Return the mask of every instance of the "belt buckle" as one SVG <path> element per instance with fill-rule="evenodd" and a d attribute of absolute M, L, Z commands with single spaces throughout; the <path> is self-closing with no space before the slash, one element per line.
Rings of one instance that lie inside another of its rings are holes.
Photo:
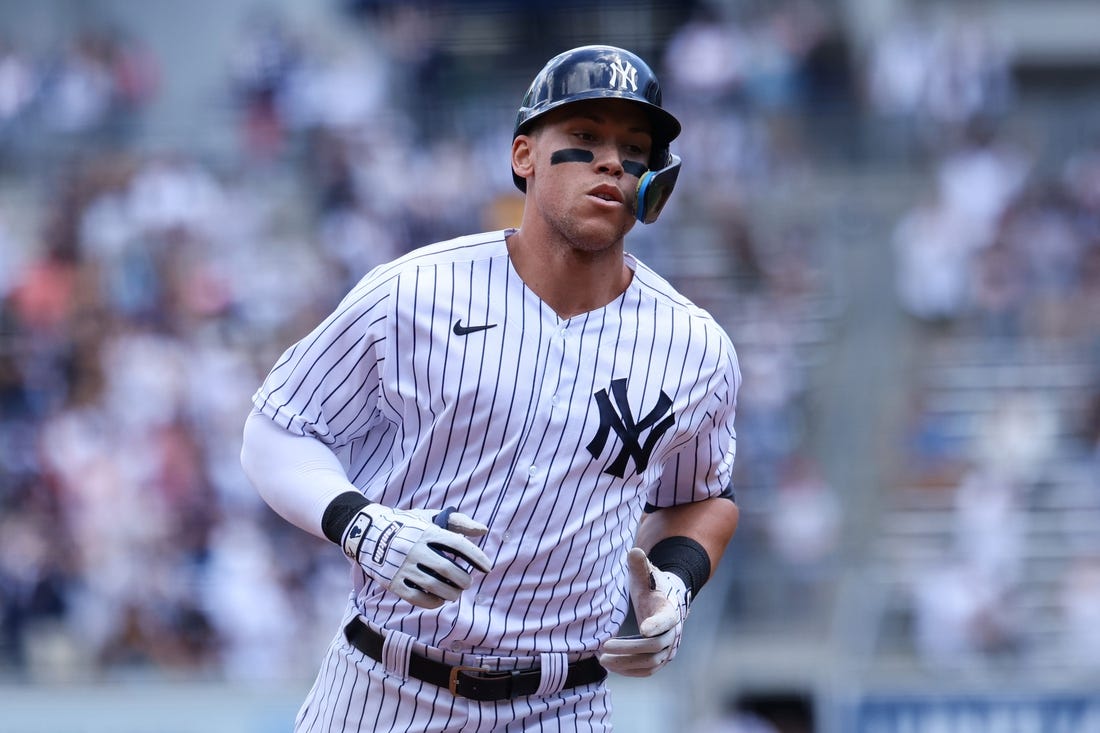
<path fill-rule="evenodd" d="M 451 694 L 457 696 L 461 696 L 457 690 L 458 676 L 461 672 L 491 672 L 488 668 L 464 665 L 457 665 L 450 668 L 448 689 Z"/>

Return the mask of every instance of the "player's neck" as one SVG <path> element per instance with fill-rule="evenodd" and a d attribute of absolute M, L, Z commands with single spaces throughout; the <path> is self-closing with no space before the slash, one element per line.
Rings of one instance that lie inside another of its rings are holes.
<path fill-rule="evenodd" d="M 517 231 L 507 239 L 510 259 L 513 267 L 527 286 L 563 320 L 602 308 L 620 296 L 630 284 L 634 272 L 625 264 L 621 246 L 597 252 L 585 252 L 562 246 L 548 245 L 545 240 L 524 236 L 522 231 Z"/>

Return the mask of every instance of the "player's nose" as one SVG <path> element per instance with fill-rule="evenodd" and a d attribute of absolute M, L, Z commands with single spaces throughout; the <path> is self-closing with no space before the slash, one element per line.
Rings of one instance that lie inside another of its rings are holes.
<path fill-rule="evenodd" d="M 623 161 L 619 149 L 613 145 L 603 145 L 598 148 L 595 153 L 595 161 L 597 169 L 600 173 L 607 173 L 617 178 L 622 176 L 624 172 Z"/>
<path fill-rule="evenodd" d="M 623 164 L 623 151 L 616 140 L 608 140 L 601 145 L 597 145 L 593 151 L 595 157 L 593 161 L 598 172 L 620 177 L 625 171 Z"/>

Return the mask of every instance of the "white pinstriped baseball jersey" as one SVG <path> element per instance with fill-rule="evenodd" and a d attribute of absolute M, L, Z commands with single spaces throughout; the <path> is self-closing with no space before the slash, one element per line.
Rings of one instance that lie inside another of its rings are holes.
<path fill-rule="evenodd" d="M 292 432 L 317 436 L 337 454 L 353 483 L 372 501 L 399 508 L 443 508 L 451 505 L 491 528 L 480 544 L 496 564 L 489 574 L 474 573 L 474 584 L 459 600 L 433 610 L 415 607 L 384 591 L 355 567 L 355 606 L 368 620 L 443 649 L 488 655 L 536 655 L 541 652 L 591 653 L 616 632 L 628 612 L 624 562 L 645 504 L 668 506 L 718 495 L 728 486 L 734 455 L 734 408 L 740 376 L 732 343 L 714 320 L 636 259 L 626 256 L 635 276 L 624 294 L 603 308 L 563 320 L 526 287 L 510 264 L 503 231 L 467 236 L 425 247 L 370 272 L 323 323 L 284 353 L 253 399 L 261 411 Z"/>

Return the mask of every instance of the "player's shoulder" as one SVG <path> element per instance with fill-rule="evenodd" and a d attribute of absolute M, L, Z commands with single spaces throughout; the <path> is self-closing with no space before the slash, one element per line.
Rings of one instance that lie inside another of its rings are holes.
<path fill-rule="evenodd" d="M 466 235 L 422 246 L 409 252 L 390 263 L 388 267 L 398 272 L 404 272 L 412 269 L 435 265 L 477 261 L 508 254 L 505 239 L 508 229 Z"/>
<path fill-rule="evenodd" d="M 502 230 L 462 236 L 418 247 L 390 261 L 378 265 L 363 275 L 342 301 L 341 309 L 358 308 L 388 300 L 402 280 L 415 273 L 422 268 L 465 262 L 469 263 L 501 256 L 507 256 L 505 237 L 509 230 Z"/>
<path fill-rule="evenodd" d="M 710 312 L 698 305 L 682 293 L 664 277 L 636 257 L 628 255 L 631 266 L 634 271 L 634 282 L 637 286 L 641 297 L 650 299 L 660 306 L 658 312 L 664 312 L 666 318 L 674 318 L 696 331 L 705 333 L 710 343 L 719 344 L 735 360 L 735 351 L 729 335 L 726 330 Z"/>
<path fill-rule="evenodd" d="M 367 291 L 389 293 L 403 277 L 413 274 L 421 268 L 465 262 L 469 263 L 501 256 L 508 256 L 505 238 L 509 230 L 500 230 L 462 236 L 418 247 L 388 262 L 376 266 L 361 278 L 352 292 L 352 297 Z"/>
<path fill-rule="evenodd" d="M 694 323 L 703 328 L 715 327 L 721 330 L 720 326 L 710 312 L 699 306 L 682 293 L 665 278 L 636 257 L 628 255 L 629 261 L 634 272 L 634 279 L 643 297 L 651 298 L 676 313 L 687 317 Z"/>

